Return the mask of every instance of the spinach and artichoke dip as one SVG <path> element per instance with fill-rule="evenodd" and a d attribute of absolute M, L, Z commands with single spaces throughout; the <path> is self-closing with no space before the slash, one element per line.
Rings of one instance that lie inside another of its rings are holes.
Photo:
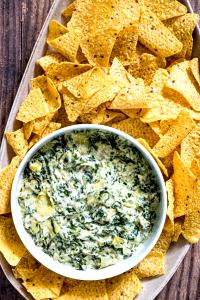
<path fill-rule="evenodd" d="M 97 130 L 87 130 L 85 131 L 78 131 L 60 136 L 52 140 L 35 154 L 26 167 L 21 180 L 19 193 L 18 197 L 23 217 L 25 229 L 31 236 L 35 244 L 55 260 L 61 263 L 70 265 L 79 270 L 103 268 L 131 256 L 138 245 L 150 236 L 156 217 L 156 213 L 160 199 L 160 194 L 156 179 L 148 163 L 137 150 L 125 140 L 111 133 Z"/>

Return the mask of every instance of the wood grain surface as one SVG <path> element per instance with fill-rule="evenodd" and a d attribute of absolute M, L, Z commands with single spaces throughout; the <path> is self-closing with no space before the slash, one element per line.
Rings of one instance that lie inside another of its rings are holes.
<path fill-rule="evenodd" d="M 0 140 L 2 139 L 3 133 L 12 104 L 21 79 L 35 42 L 48 12 L 51 6 L 51 0 L 0 0 L 0 86 Z M 200 300 L 200 244 L 193 245 L 175 274 L 156 299 L 157 300 Z M 0 300 L 21 300 L 23 299 L 14 289 L 7 280 L 0 269 Z M 191 0 L 195 12 L 200 12 L 200 0 Z"/>

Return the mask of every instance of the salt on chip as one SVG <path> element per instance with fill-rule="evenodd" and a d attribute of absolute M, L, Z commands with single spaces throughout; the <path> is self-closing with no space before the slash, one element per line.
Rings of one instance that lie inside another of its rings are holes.
<path fill-rule="evenodd" d="M 172 34 L 170 30 L 166 28 L 162 22 L 158 19 L 156 15 L 146 8 L 144 6 L 141 11 L 141 15 L 139 29 L 139 41 L 143 44 L 155 54 L 161 57 L 168 57 L 180 52 L 182 49 L 182 43 Z"/>
<path fill-rule="evenodd" d="M 100 105 L 106 102 L 112 101 L 120 90 L 120 87 L 116 85 L 109 85 L 107 86 L 106 86 L 97 92 L 91 97 L 88 99 L 87 100 L 84 106 L 83 113 L 88 113 L 92 110 L 96 108 Z"/>
<path fill-rule="evenodd" d="M 19 156 L 14 156 L 10 164 L 5 168 L 0 171 L 0 214 L 5 214 L 10 212 L 10 194 L 13 180 L 19 164 L 21 160 Z"/>
<path fill-rule="evenodd" d="M 199 20 L 199 15 L 195 14 L 193 14 L 187 13 L 189 14 L 184 14 L 184 15 L 177 18 L 171 19 L 164 22 L 165 26 L 170 29 L 173 33 L 183 45 L 183 48 L 181 52 L 175 55 L 176 58 L 182 57 L 186 57 L 186 59 L 191 59 L 192 50 L 191 46 L 192 34 Z M 193 42 L 192 45 L 193 47 Z"/>
<path fill-rule="evenodd" d="M 187 241 L 193 244 L 198 242 L 200 238 L 200 211 L 198 210 L 195 211 L 186 215 L 185 217 L 185 221 L 184 221 L 182 234 Z"/>
<path fill-rule="evenodd" d="M 117 31 L 112 29 L 106 29 L 104 30 L 91 33 L 89 36 L 83 39 L 82 40 L 80 44 L 83 53 L 87 59 L 90 64 L 94 66 L 104 67 L 108 67 L 109 63 L 109 61 L 113 47 L 115 43 L 117 35 Z"/>
<path fill-rule="evenodd" d="M 62 15 L 65 17 L 70 17 L 75 10 L 76 8 L 76 1 L 74 1 L 68 5 L 62 12 Z"/>
<path fill-rule="evenodd" d="M 142 144 L 153 157 L 157 163 L 162 172 L 168 177 L 168 172 L 166 168 L 158 157 L 149 145 L 144 139 L 140 138 L 138 139 L 136 140 L 138 140 L 140 144 Z"/>
<path fill-rule="evenodd" d="M 193 174 L 199 179 L 200 179 L 200 160 L 194 159 L 191 164 L 191 168 L 190 168 Z"/>
<path fill-rule="evenodd" d="M 135 62 L 137 54 L 136 52 L 136 48 L 138 39 L 138 24 L 131 24 L 124 28 L 119 34 L 114 45 L 111 55 L 111 60 L 113 60 L 116 56 L 122 63 L 122 64 L 126 66 L 133 62 Z"/>
<path fill-rule="evenodd" d="M 5 135 L 8 142 L 13 149 L 16 155 L 17 155 L 21 158 L 23 158 L 28 150 L 28 143 L 26 139 L 25 138 L 24 131 L 23 127 L 13 132 L 6 132 Z"/>
<path fill-rule="evenodd" d="M 170 71 L 170 78 L 165 85 L 165 89 L 167 92 L 173 96 L 173 93 L 175 93 L 175 97 L 179 96 L 179 97 L 184 99 L 194 110 L 199 111 L 200 111 L 200 94 L 198 89 L 197 91 L 194 81 L 194 79 L 188 71 L 189 65 L 187 61 L 172 66 L 169 71 Z"/>
<path fill-rule="evenodd" d="M 162 252 L 156 251 L 151 251 L 134 269 L 135 272 L 139 279 L 147 278 L 149 277 L 160 276 L 164 274 L 165 274 L 165 266 L 164 255 Z"/>
<path fill-rule="evenodd" d="M 56 87 L 58 88 L 60 83 L 61 85 L 62 83 L 62 82 L 67 80 L 84 72 L 88 71 L 91 67 L 89 64 L 79 64 L 68 62 L 63 62 L 61 63 L 56 63 L 52 64 L 47 68 L 46 73 L 47 77 L 51 78 L 51 79 Z"/>
<path fill-rule="evenodd" d="M 101 280 L 98 281 L 83 281 L 81 282 L 77 285 L 73 287 L 72 287 L 68 290 L 64 294 L 57 298 L 57 300 L 86 300 L 84 299 L 91 300 L 109 300 L 106 290 L 106 286 L 105 281 Z"/>
<path fill-rule="evenodd" d="M 64 105 L 69 121 L 74 122 L 76 121 L 79 116 L 83 113 L 84 105 L 85 107 L 86 100 L 81 99 L 77 98 L 68 91 L 69 92 L 65 91 L 67 92 L 63 94 Z"/>
<path fill-rule="evenodd" d="M 193 160 L 194 158 L 195 160 L 196 156 L 200 154 L 200 123 L 198 123 L 193 129 L 185 138 L 182 142 L 181 145 L 181 158 L 184 162 L 185 165 L 190 167 Z"/>
<path fill-rule="evenodd" d="M 61 23 L 56 20 L 52 19 L 54 20 L 51 20 L 49 26 L 49 30 L 47 38 L 47 42 L 51 42 L 50 41 L 55 39 L 59 37 L 68 32 L 68 31 L 67 27 L 63 26 Z"/>
<path fill-rule="evenodd" d="M 177 152 L 175 152 L 174 155 L 174 159 L 173 163 L 174 171 L 173 179 L 175 190 L 174 216 L 175 218 L 178 217 L 182 216 L 191 211 L 193 211 L 198 208 L 198 199 L 200 194 L 200 190 L 199 183 L 188 167 L 186 167 Z"/>
<path fill-rule="evenodd" d="M 13 223 L 12 219 L 13 218 L 0 216 L 0 250 L 9 264 L 12 266 L 16 266 L 24 255 L 26 251 L 26 249 L 18 236 Z"/>
<path fill-rule="evenodd" d="M 170 128 L 163 136 L 154 147 L 153 149 L 158 156 L 162 158 L 168 156 L 181 142 L 192 130 L 195 126 L 195 123 L 190 116 L 188 112 L 183 110 L 179 115 Z"/>
<path fill-rule="evenodd" d="M 25 123 L 27 123 L 31 121 L 41 117 L 44 116 L 49 113 L 49 110 L 48 105 L 44 96 L 40 88 L 34 88 L 36 89 L 32 89 L 27 97 L 22 103 L 17 114 L 16 119 Z"/>
<path fill-rule="evenodd" d="M 150 146 L 151 147 L 152 147 L 156 144 L 159 139 L 159 137 L 155 133 L 150 127 L 150 126 L 140 121 L 140 119 L 134 119 L 128 118 L 128 119 L 112 124 L 112 128 L 113 127 L 122 131 L 123 131 L 128 134 L 137 139 L 140 138 L 141 138 L 145 139 Z"/>
<path fill-rule="evenodd" d="M 187 7 L 176 0 L 153 0 L 155 1 L 149 0 L 144 0 L 144 2 L 145 6 L 151 10 L 160 20 L 164 20 L 174 18 L 179 16 L 184 15 L 187 13 Z"/>
<path fill-rule="evenodd" d="M 108 297 L 108 299 L 123 300 L 131 300 L 135 298 L 140 292 L 142 289 L 142 285 L 139 279 L 135 273 L 133 269 L 121 275 L 106 280 L 106 286 Z"/>
<path fill-rule="evenodd" d="M 23 283 L 27 290 L 33 297 L 37 299 L 54 298 L 59 296 L 62 286 L 64 279 L 65 278 L 49 270 L 43 266 L 40 266 L 35 272 L 33 277 L 28 281 Z"/>
<path fill-rule="evenodd" d="M 37 60 L 37 63 L 41 66 L 44 71 L 46 71 L 51 64 L 56 63 L 60 63 L 66 61 L 66 58 L 62 55 L 59 53 L 58 53 L 51 51 L 47 51 L 47 53 L 42 57 Z"/>

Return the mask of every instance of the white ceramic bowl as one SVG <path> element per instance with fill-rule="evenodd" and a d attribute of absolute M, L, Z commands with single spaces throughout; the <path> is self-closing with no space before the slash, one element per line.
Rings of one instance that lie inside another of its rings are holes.
<path fill-rule="evenodd" d="M 30 253 L 42 264 L 49 269 L 61 275 L 72 278 L 82 280 L 99 280 L 109 278 L 120 274 L 128 270 L 138 264 L 152 249 L 158 240 L 163 228 L 165 222 L 167 207 L 167 198 L 165 184 L 162 174 L 156 162 L 146 149 L 137 141 L 125 133 L 111 127 L 100 125 L 82 125 L 73 125 L 56 131 L 42 139 L 30 149 L 20 164 L 13 182 L 11 194 L 11 207 L 14 224 L 21 240 Z M 38 150 L 48 142 L 58 136 L 78 130 L 83 131 L 81 130 L 89 130 L 98 129 L 102 131 L 110 132 L 123 138 L 133 144 L 133 146 L 139 150 L 149 163 L 157 179 L 160 190 L 160 203 L 157 212 L 157 218 L 151 234 L 147 240 L 140 244 L 132 256 L 111 266 L 96 270 L 92 269 L 83 271 L 74 269 L 74 268 L 60 263 L 54 260 L 42 251 L 39 247 L 35 245 L 30 235 L 28 234 L 23 225 L 23 221 L 18 200 L 19 181 L 22 176 L 25 167 L 32 157 Z"/>

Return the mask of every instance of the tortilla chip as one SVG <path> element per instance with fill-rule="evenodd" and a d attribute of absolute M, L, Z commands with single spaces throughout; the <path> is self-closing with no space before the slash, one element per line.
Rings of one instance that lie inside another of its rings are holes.
<path fill-rule="evenodd" d="M 189 65 L 187 61 L 172 66 L 169 71 L 170 71 L 170 80 L 168 80 L 165 86 L 165 89 L 168 93 L 170 95 L 176 97 L 183 98 L 194 110 L 199 111 L 200 111 L 200 94 L 198 90 L 196 89 L 195 82 L 194 78 L 190 75 L 188 71 Z"/>
<path fill-rule="evenodd" d="M 141 138 L 140 138 L 138 139 L 137 139 L 140 143 L 141 144 L 144 146 L 153 157 L 157 163 L 162 172 L 168 177 L 168 172 L 164 165 L 163 164 L 153 150 L 145 140 Z"/>
<path fill-rule="evenodd" d="M 26 249 L 18 236 L 13 223 L 12 218 L 11 218 L 0 216 L 0 250 L 9 264 L 12 266 L 16 266 L 24 255 L 26 251 Z"/>
<path fill-rule="evenodd" d="M 52 120 L 54 122 L 60 123 L 61 125 L 61 127 L 66 127 L 74 124 L 73 122 L 69 121 L 64 105 L 63 103 L 61 107 L 58 111 L 54 116 Z"/>
<path fill-rule="evenodd" d="M 79 99 L 73 96 L 70 92 L 65 92 L 67 93 L 63 94 L 64 105 L 69 121 L 74 122 L 77 120 L 77 119 L 83 112 L 84 107 L 87 100 L 85 100 Z"/>
<path fill-rule="evenodd" d="M 174 160 L 173 164 L 174 168 L 174 172 L 173 179 L 175 191 L 175 195 L 174 218 L 179 217 L 184 215 L 196 205 L 197 198 L 199 193 L 198 191 L 196 178 L 191 172 L 184 164 L 177 152 L 175 152 L 174 155 Z M 192 205 L 191 206 L 188 204 L 192 203 Z"/>
<path fill-rule="evenodd" d="M 48 67 L 46 73 L 47 77 L 51 78 L 51 79 L 56 87 L 59 87 L 60 84 L 62 84 L 62 82 L 67 80 L 84 72 L 88 71 L 91 67 L 89 64 L 76 64 L 69 62 L 61 62 L 63 63 L 58 63 L 52 64 Z"/>
<path fill-rule="evenodd" d="M 194 159 L 191 164 L 191 168 L 190 168 L 193 174 L 199 179 L 200 179 L 200 161 L 196 159 Z"/>
<path fill-rule="evenodd" d="M 190 62 L 189 69 L 194 77 L 199 86 L 200 86 L 200 80 L 199 65 L 199 59 L 197 58 L 193 58 Z"/>
<path fill-rule="evenodd" d="M 165 274 L 165 266 L 164 255 L 162 252 L 156 251 L 151 251 L 134 269 L 134 271 L 138 277 L 140 279 L 157 276 L 161 276 L 161 275 Z"/>
<path fill-rule="evenodd" d="M 37 63 L 42 67 L 45 72 L 51 64 L 56 63 L 60 63 L 66 61 L 66 58 L 60 54 L 55 52 L 49 51 L 47 51 L 46 55 L 37 60 Z"/>
<path fill-rule="evenodd" d="M 68 31 L 67 27 L 64 26 L 59 22 L 58 21 L 53 19 L 53 20 L 50 21 L 49 26 L 49 30 L 47 38 L 47 43 L 63 35 L 68 32 Z"/>
<path fill-rule="evenodd" d="M 0 214 L 5 214 L 10 212 L 10 193 L 12 185 L 13 180 L 19 164 L 21 160 L 19 156 L 15 156 L 7 167 L 0 171 Z"/>
<path fill-rule="evenodd" d="M 33 128 L 32 132 L 36 134 L 41 135 L 43 134 L 43 132 L 48 125 L 51 121 L 54 115 L 54 111 L 53 113 L 50 113 L 44 117 L 39 118 L 34 121 Z"/>
<path fill-rule="evenodd" d="M 195 122 L 190 117 L 188 112 L 183 110 L 179 115 L 177 119 L 173 122 L 173 124 L 167 132 L 163 136 L 154 147 L 153 149 L 158 156 L 162 158 L 168 156 L 181 142 L 192 130 L 195 126 Z"/>
<path fill-rule="evenodd" d="M 112 101 L 120 90 L 120 87 L 115 85 L 109 85 L 107 86 L 106 86 L 94 94 L 91 98 L 87 99 L 87 101 L 84 107 L 83 113 L 88 113 L 92 110 L 96 108 L 100 105 L 106 102 Z"/>
<path fill-rule="evenodd" d="M 35 272 L 33 277 L 28 281 L 23 283 L 27 290 L 33 297 L 37 299 L 54 298 L 59 296 L 62 286 L 64 279 L 65 278 L 49 270 L 43 266 L 40 266 Z"/>
<path fill-rule="evenodd" d="M 180 52 L 182 49 L 182 43 L 172 34 L 170 30 L 165 27 L 163 23 L 159 20 L 155 14 L 146 8 L 144 6 L 141 11 L 141 16 L 139 28 L 139 41 L 143 44 L 154 53 L 157 55 L 161 57 L 168 57 Z"/>
<path fill-rule="evenodd" d="M 137 43 L 138 39 L 138 24 L 131 24 L 124 28 L 119 34 L 114 45 L 111 55 L 111 59 L 112 61 L 115 57 L 118 58 L 123 65 L 128 65 L 131 63 L 135 62 L 135 56 L 137 55 L 136 50 Z"/>
<path fill-rule="evenodd" d="M 138 119 L 134 119 L 128 118 L 128 119 L 121 121 L 117 123 L 112 124 L 112 128 L 113 127 L 122 131 L 123 131 L 131 136 L 136 139 L 141 138 L 147 141 L 147 143 L 151 146 L 149 147 L 153 147 L 159 139 L 159 138 L 151 128 L 146 124 L 145 124 Z"/>
<path fill-rule="evenodd" d="M 111 66 L 109 70 L 109 73 L 113 79 L 114 78 L 117 82 L 122 84 L 122 87 L 124 87 L 128 84 L 130 84 L 130 82 L 128 78 L 128 74 L 122 63 L 117 59 L 119 58 L 114 58 Z"/>
<path fill-rule="evenodd" d="M 173 232 L 166 230 L 167 229 L 165 226 L 160 237 L 153 249 L 152 252 L 161 252 L 165 255 L 168 250 L 170 245 L 172 241 Z"/>
<path fill-rule="evenodd" d="M 32 122 L 24 123 L 23 126 L 24 136 L 26 140 L 30 140 L 29 139 L 32 133 L 34 125 L 34 121 L 30 121 Z"/>
<path fill-rule="evenodd" d="M 106 287 L 108 295 L 108 299 L 123 300 L 131 300 L 135 298 L 140 292 L 142 289 L 142 285 L 140 281 L 135 273 L 133 269 L 123 274 L 116 277 L 111 278 L 107 280 L 106 281 Z"/>
<path fill-rule="evenodd" d="M 76 7 L 76 1 L 74 1 L 68 5 L 62 12 L 62 15 L 67 18 L 67 17 L 71 17 L 72 13 L 75 11 Z"/>
<path fill-rule="evenodd" d="M 75 97 L 80 98 L 90 98 L 91 96 L 102 88 L 109 83 L 109 76 L 105 74 L 105 72 L 100 68 L 94 68 L 92 69 L 68 80 L 63 83 L 63 92 L 66 89 L 72 93 Z"/>
<path fill-rule="evenodd" d="M 187 13 L 187 7 L 176 0 L 153 0 L 155 1 L 149 0 L 144 0 L 144 2 L 145 6 L 153 12 L 160 20 L 164 20 L 174 18 L 179 16 L 184 15 Z"/>
<path fill-rule="evenodd" d="M 177 58 L 184 57 L 186 57 L 186 59 L 191 59 L 192 49 L 189 48 L 193 45 L 193 41 L 191 44 L 192 35 L 196 25 L 198 24 L 199 19 L 199 15 L 195 14 L 193 14 L 187 13 L 189 14 L 184 14 L 184 15 L 177 18 L 168 20 L 164 22 L 165 26 L 170 29 L 173 33 L 183 45 L 182 51 L 174 56 Z"/>
<path fill-rule="evenodd" d="M 23 158 L 28 150 L 28 143 L 26 139 L 25 138 L 24 131 L 23 127 L 13 132 L 6 132 L 5 135 L 8 142 L 13 149 L 16 155 L 17 155 L 21 158 Z"/>
<path fill-rule="evenodd" d="M 31 121 L 46 115 L 50 112 L 49 111 L 48 105 L 42 92 L 40 88 L 36 88 L 32 90 L 31 90 L 29 94 L 25 100 L 22 103 L 19 109 L 16 119 L 25 123 L 27 123 Z"/>
<path fill-rule="evenodd" d="M 158 69 L 165 66 L 163 59 L 162 59 L 151 54 L 145 53 L 143 53 L 140 57 L 139 65 L 136 69 L 134 65 L 130 65 L 128 68 L 128 72 L 132 74 L 135 78 L 140 78 L 144 79 L 145 85 L 149 85 L 151 84 L 155 74 Z"/>
<path fill-rule="evenodd" d="M 177 242 L 179 238 L 182 233 L 182 230 L 183 222 L 182 218 L 177 218 L 176 220 L 175 218 L 174 225 L 174 234 L 172 240 L 172 242 Z"/>
<path fill-rule="evenodd" d="M 80 281 L 80 283 L 66 291 L 67 292 L 56 299 L 59 300 L 86 300 L 84 299 L 91 300 L 109 300 L 106 290 L 106 286 L 105 281 L 101 280 L 103 281 L 98 280 L 100 281 Z"/>
<path fill-rule="evenodd" d="M 72 287 L 76 286 L 82 282 L 79 280 L 74 279 L 66 277 L 64 279 L 64 284 L 65 284 L 69 287 L 71 288 Z"/>
<path fill-rule="evenodd" d="M 174 204 L 175 200 L 174 189 L 174 183 L 172 179 L 169 179 L 166 183 L 166 187 L 168 199 L 168 203 L 167 216 L 168 216 L 173 228 L 174 228 Z"/>
<path fill-rule="evenodd" d="M 129 117 L 135 119 L 133 118 L 138 118 L 142 117 L 142 109 L 135 109 L 125 110 L 127 109 L 123 110 L 122 108 L 121 112 L 125 114 Z"/>
<path fill-rule="evenodd" d="M 182 234 L 187 241 L 193 244 L 198 242 L 200 238 L 200 211 L 198 210 L 196 211 L 195 211 L 186 215 L 185 218 L 185 220 L 183 226 L 183 230 Z"/>
<path fill-rule="evenodd" d="M 153 121 L 155 122 L 150 122 L 149 125 L 156 134 L 161 138 L 163 135 L 162 128 L 161 130 L 160 122 L 158 121 Z"/>
<path fill-rule="evenodd" d="M 20 278 L 24 281 L 25 281 L 29 279 L 34 276 L 35 273 L 38 268 L 39 268 L 40 264 L 38 261 L 36 261 L 34 257 L 28 252 L 26 252 L 24 256 L 21 259 L 13 271 L 14 274 L 16 278 Z"/>
<path fill-rule="evenodd" d="M 181 158 L 186 166 L 190 167 L 192 162 L 200 152 L 200 123 L 198 123 L 194 128 L 185 138 L 182 142 L 181 145 Z"/>
<path fill-rule="evenodd" d="M 90 64 L 94 66 L 104 67 L 108 67 L 109 63 L 109 61 L 113 47 L 115 43 L 117 35 L 116 31 L 112 29 L 105 29 L 105 30 L 97 32 L 91 33 L 91 35 L 82 40 L 80 44 L 83 53 L 87 59 Z"/>
<path fill-rule="evenodd" d="M 42 138 L 57 130 L 61 128 L 61 124 L 59 123 L 54 122 L 50 122 L 49 124 L 45 129 L 42 134 L 41 138 Z"/>

